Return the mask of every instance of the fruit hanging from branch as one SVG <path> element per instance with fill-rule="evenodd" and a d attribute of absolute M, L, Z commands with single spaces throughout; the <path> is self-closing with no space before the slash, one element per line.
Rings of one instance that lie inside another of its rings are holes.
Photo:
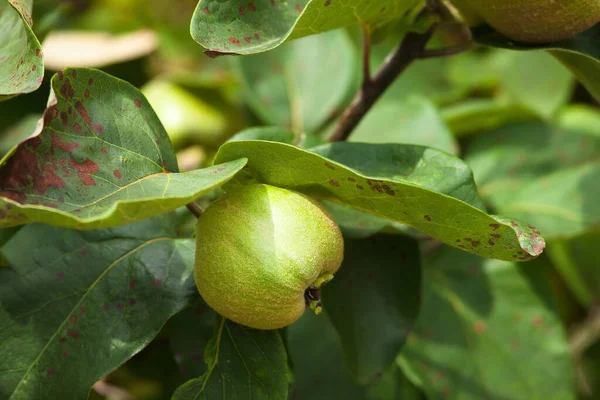
<path fill-rule="evenodd" d="M 343 259 L 343 239 L 338 226 L 316 201 L 296 192 L 263 184 L 254 184 L 229 192 L 205 210 L 197 224 L 197 242 L 194 278 L 199 291 L 206 303 L 219 313 L 235 322 L 257 329 L 277 329 L 291 324 L 301 316 L 306 308 L 311 308 L 317 313 L 321 312 L 320 291 L 322 285 L 333 278 Z"/>
<path fill-rule="evenodd" d="M 507 37 L 516 41 L 535 44 L 550 43 L 570 38 L 599 23 L 600 23 L 600 1 L 596 0 L 452 0 L 452 2 L 463 14 L 468 23 L 472 26 L 485 22 Z"/>

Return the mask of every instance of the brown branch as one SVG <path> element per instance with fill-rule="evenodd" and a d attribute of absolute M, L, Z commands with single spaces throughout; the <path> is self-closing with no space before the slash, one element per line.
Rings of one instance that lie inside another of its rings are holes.
<path fill-rule="evenodd" d="M 191 213 L 198 218 L 203 214 L 203 210 L 194 202 L 190 202 L 192 203 L 188 203 L 186 206 Z"/>
<path fill-rule="evenodd" d="M 367 83 L 363 83 L 353 100 L 340 119 L 336 128 L 329 138 L 331 142 L 346 140 L 365 115 L 382 95 L 402 72 L 423 54 L 427 43 L 433 34 L 435 27 L 431 27 L 426 33 L 420 33 L 408 32 L 404 37 L 400 45 L 390 54 L 374 77 Z"/>
<path fill-rule="evenodd" d="M 363 51 L 362 56 L 363 78 L 363 86 L 371 84 L 370 58 L 371 52 L 371 35 L 370 28 L 365 25 L 361 25 L 363 37 Z"/>

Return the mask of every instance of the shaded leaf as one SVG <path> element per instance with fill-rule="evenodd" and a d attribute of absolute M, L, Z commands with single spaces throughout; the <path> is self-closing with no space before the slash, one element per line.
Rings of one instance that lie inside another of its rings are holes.
<path fill-rule="evenodd" d="M 504 37 L 487 26 L 483 26 L 473 29 L 474 39 L 481 44 L 514 50 L 547 50 L 567 66 L 586 87 L 595 98 L 600 101 L 600 61 L 600 24 L 597 25 L 578 35 L 566 40 L 546 45 L 536 46 L 519 44 L 509 39 Z"/>
<path fill-rule="evenodd" d="M 0 170 L 0 226 L 11 226 L 37 221 L 66 227 L 93 228 L 121 225 L 172 210 L 187 203 L 204 193 L 223 184 L 244 166 L 246 160 L 237 160 L 227 164 L 179 174 L 175 155 L 165 131 L 142 94 L 132 86 L 100 71 L 83 69 L 68 69 L 55 75 L 52 80 L 53 92 L 57 102 L 51 101 L 44 114 L 44 125 L 40 134 L 22 143 L 2 160 Z"/>
<path fill-rule="evenodd" d="M 345 251 L 343 264 L 333 280 L 329 282 L 323 292 L 324 298 L 324 306 L 339 334 L 347 364 L 360 384 L 366 384 L 374 381 L 390 368 L 405 342 L 418 314 L 421 291 L 421 272 L 418 242 L 413 239 L 389 235 L 376 235 L 367 239 L 355 240 L 345 239 Z"/>
<path fill-rule="evenodd" d="M 600 178 L 600 131 L 598 123 L 600 115 L 596 110 L 574 107 L 566 109 L 554 123 L 530 122 L 508 125 L 475 138 L 466 150 L 466 160 L 473 170 L 477 184 L 483 197 L 492 204 L 499 213 L 531 222 L 547 237 L 568 237 L 583 232 L 600 223 L 600 204 L 597 200 L 600 195 L 600 187 L 597 183 Z"/>
<path fill-rule="evenodd" d="M 235 59 L 247 103 L 262 120 L 267 124 L 291 127 L 298 132 L 313 132 L 322 124 L 341 106 L 355 78 L 356 56 L 354 48 L 345 31 L 337 30 L 291 42 L 271 52 L 247 57 L 239 57 Z"/>
<path fill-rule="evenodd" d="M 511 103 L 525 107 L 543 118 L 550 118 L 563 106 L 569 102 L 574 88 L 574 80 L 569 70 L 551 56 L 542 51 L 519 52 L 511 51 L 495 51 L 491 57 L 490 63 L 497 72 L 501 88 L 505 91 L 504 95 L 510 97 Z"/>
<path fill-rule="evenodd" d="M 536 266 L 522 265 L 485 259 L 452 249 L 446 249 L 433 257 L 424 271 L 424 291 L 421 312 L 416 326 L 398 360 L 408 377 L 425 391 L 428 398 L 479 399 L 487 398 L 502 399 L 575 399 L 574 372 L 565 334 L 558 314 L 546 305 L 533 288 L 525 270 Z"/>
<path fill-rule="evenodd" d="M 274 126 L 269 126 L 265 127 L 255 127 L 246 129 L 238 133 L 229 139 L 228 142 L 250 140 L 262 140 L 292 144 L 294 140 L 294 133 L 287 130 L 286 128 Z"/>
<path fill-rule="evenodd" d="M 349 140 L 353 142 L 380 143 L 392 143 L 411 144 L 427 146 L 439 149 L 455 155 L 458 153 L 458 146 L 452 134 L 441 117 L 436 107 L 427 98 L 419 96 L 412 96 L 403 101 L 390 101 L 378 102 L 352 133 Z"/>
<path fill-rule="evenodd" d="M 33 92 L 42 84 L 44 73 L 44 66 L 42 58 L 41 45 L 31 29 L 32 24 L 31 13 L 33 5 L 33 0 L 0 0 L 0 101 L 20 94 Z"/>
<path fill-rule="evenodd" d="M 247 55 L 266 51 L 275 48 L 289 38 L 296 38 L 330 30 L 361 22 L 374 28 L 398 18 L 421 3 L 419 0 L 386 0 L 382 2 L 366 2 L 358 0 L 343 1 L 335 0 L 299 0 L 295 1 L 255 0 L 250 2 L 235 0 L 200 0 L 191 21 L 191 35 L 196 41 L 208 50 L 209 54 L 230 53 Z"/>
<path fill-rule="evenodd" d="M 305 312 L 301 318 L 287 328 L 287 342 L 289 354 L 294 370 L 294 379 L 291 397 L 297 399 L 326 400 L 337 399 L 360 400 L 364 399 L 363 389 L 354 382 L 350 371 L 343 362 L 342 349 L 337 333 L 329 320 L 326 309 L 321 315 L 317 316 L 313 313 Z"/>
<path fill-rule="evenodd" d="M 338 334 L 328 318 L 326 312 L 318 316 L 307 312 L 296 322 L 287 328 L 286 341 L 290 358 L 294 369 L 294 380 L 291 391 L 291 399 L 329 400 L 333 399 L 366 400 L 417 400 L 421 398 L 420 394 L 401 372 L 398 367 L 394 365 L 382 374 L 378 374 L 377 380 L 367 385 L 360 386 L 355 382 L 349 369 L 343 360 L 342 348 Z"/>
<path fill-rule="evenodd" d="M 190 239 L 177 239 L 172 214 L 165 215 L 120 228 L 82 232 L 35 224 L 23 228 L 1 249 L 12 268 L 0 268 L 0 357 L 3 366 L 0 375 L 0 397 L 8 399 L 86 399 L 92 385 L 148 344 L 167 320 L 197 297 L 193 276 L 194 241 Z"/>
<path fill-rule="evenodd" d="M 457 137 L 461 137 L 497 128 L 510 123 L 519 122 L 538 119 L 535 113 L 523 106 L 511 102 L 501 101 L 494 99 L 471 99 L 446 107 L 442 111 L 442 117 L 449 128 Z"/>
<path fill-rule="evenodd" d="M 587 307 L 593 306 L 600 298 L 600 272 L 598 268 L 597 251 L 597 247 L 600 242 L 600 230 L 597 229 L 569 239 L 555 239 L 551 241 L 548 254 L 553 263 L 581 304 Z"/>
<path fill-rule="evenodd" d="M 377 145 L 346 143 L 336 143 L 316 148 L 309 152 L 286 144 L 261 141 L 242 141 L 223 144 L 214 161 L 223 162 L 243 157 L 250 159 L 245 174 L 238 174 L 235 180 L 239 183 L 247 182 L 248 174 L 253 174 L 258 181 L 276 186 L 298 191 L 316 198 L 345 204 L 413 227 L 451 245 L 486 257 L 524 261 L 540 254 L 545 245 L 535 228 L 503 218 L 486 214 L 473 184 L 471 172 L 462 161 L 439 151 L 418 146 L 404 145 Z"/>
<path fill-rule="evenodd" d="M 212 309 L 207 306 L 201 298 L 197 298 L 195 302 L 189 307 L 179 313 L 169 320 L 165 328 L 173 355 L 175 361 L 184 377 L 191 379 L 199 376 L 205 373 L 208 368 L 204 358 L 204 351 L 213 334 L 216 314 Z"/>
<path fill-rule="evenodd" d="M 13 147 L 33 134 L 40 119 L 40 115 L 34 114 L 30 114 L 23 118 L 15 125 L 10 127 L 0 135 L 0 155 L 3 156 L 10 151 Z"/>
<path fill-rule="evenodd" d="M 208 370 L 203 376 L 189 381 L 177 389 L 173 396 L 174 400 L 227 398 L 225 399 L 263 399 L 286 400 L 288 391 L 287 370 L 287 355 L 280 336 L 278 330 L 256 330 L 236 324 L 221 317 L 217 317 L 214 335 L 206 349 L 205 358 L 208 364 Z"/>

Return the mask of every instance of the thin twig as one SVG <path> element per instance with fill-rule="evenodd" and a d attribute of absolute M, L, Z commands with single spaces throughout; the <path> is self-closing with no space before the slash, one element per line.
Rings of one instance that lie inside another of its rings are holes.
<path fill-rule="evenodd" d="M 418 58 L 421 59 L 433 58 L 450 56 L 458 54 L 470 50 L 474 47 L 472 42 L 468 42 L 461 44 L 455 46 L 444 48 L 425 50 Z"/>
<path fill-rule="evenodd" d="M 365 115 L 386 90 L 404 70 L 424 52 L 427 43 L 433 34 L 435 27 L 431 27 L 427 32 L 423 33 L 410 32 L 405 35 L 400 45 L 390 54 L 374 77 L 371 79 L 369 84 L 363 84 L 353 100 L 340 119 L 336 128 L 329 138 L 330 142 L 346 140 Z"/>
<path fill-rule="evenodd" d="M 370 28 L 364 24 L 361 25 L 363 37 L 363 52 L 362 56 L 363 78 L 363 86 L 371 84 L 370 57 L 371 53 L 371 35 Z"/>
<path fill-rule="evenodd" d="M 198 218 L 203 214 L 203 210 L 194 202 L 190 202 L 192 203 L 188 203 L 186 206 L 191 213 Z"/>

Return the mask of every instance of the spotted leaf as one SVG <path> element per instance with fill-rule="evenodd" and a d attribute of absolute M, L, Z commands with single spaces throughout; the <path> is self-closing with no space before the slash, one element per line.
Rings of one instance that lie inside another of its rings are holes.
<path fill-rule="evenodd" d="M 247 173 L 237 175 L 235 181 L 240 183 L 247 182 L 248 174 L 252 174 L 257 181 L 298 191 L 316 198 L 344 204 L 408 225 L 455 247 L 486 257 L 524 262 L 542 253 L 545 244 L 536 228 L 520 222 L 487 214 L 477 194 L 470 169 L 459 159 L 437 150 L 413 145 L 338 143 L 322 146 L 308 151 L 286 144 L 261 141 L 239 141 L 223 144 L 214 160 L 219 163 L 244 157 L 248 158 Z"/>
<path fill-rule="evenodd" d="M 42 57 L 42 51 L 40 43 L 32 31 L 32 21 L 31 14 L 34 0 L 0 0 L 0 101 L 17 95 L 34 91 L 41 85 L 44 75 L 44 67 Z"/>
<path fill-rule="evenodd" d="M 89 231 L 78 231 L 37 224 L 25 226 L 1 248 L 11 268 L 0 268 L 0 362 L 0 398 L 16 400 L 25 399 L 86 399 L 93 384 L 130 358 L 152 340 L 167 319 L 195 300 L 198 294 L 193 280 L 194 240 L 177 238 L 175 219 L 171 213 L 119 228 Z"/>
<path fill-rule="evenodd" d="M 88 69 L 66 69 L 53 76 L 51 99 L 43 117 L 43 126 L 40 133 L 16 146 L 0 163 L 0 227 L 14 226 L 30 222 L 41 222 L 66 227 L 95 228 L 121 225 L 172 210 L 223 184 L 244 166 L 246 160 L 238 160 L 208 168 L 179 174 L 175 155 L 166 132 L 143 95 L 131 85 L 99 71 Z"/>
<path fill-rule="evenodd" d="M 252 54 L 270 50 L 278 46 L 289 38 L 295 38 L 326 31 L 357 23 L 378 27 L 403 15 L 421 3 L 421 0 L 387 0 L 383 1 L 341 0 L 297 0 L 293 1 L 271 0 L 201 0 L 198 4 L 191 22 L 191 32 L 193 39 L 206 48 L 209 55 L 216 55 L 221 53 Z"/>

